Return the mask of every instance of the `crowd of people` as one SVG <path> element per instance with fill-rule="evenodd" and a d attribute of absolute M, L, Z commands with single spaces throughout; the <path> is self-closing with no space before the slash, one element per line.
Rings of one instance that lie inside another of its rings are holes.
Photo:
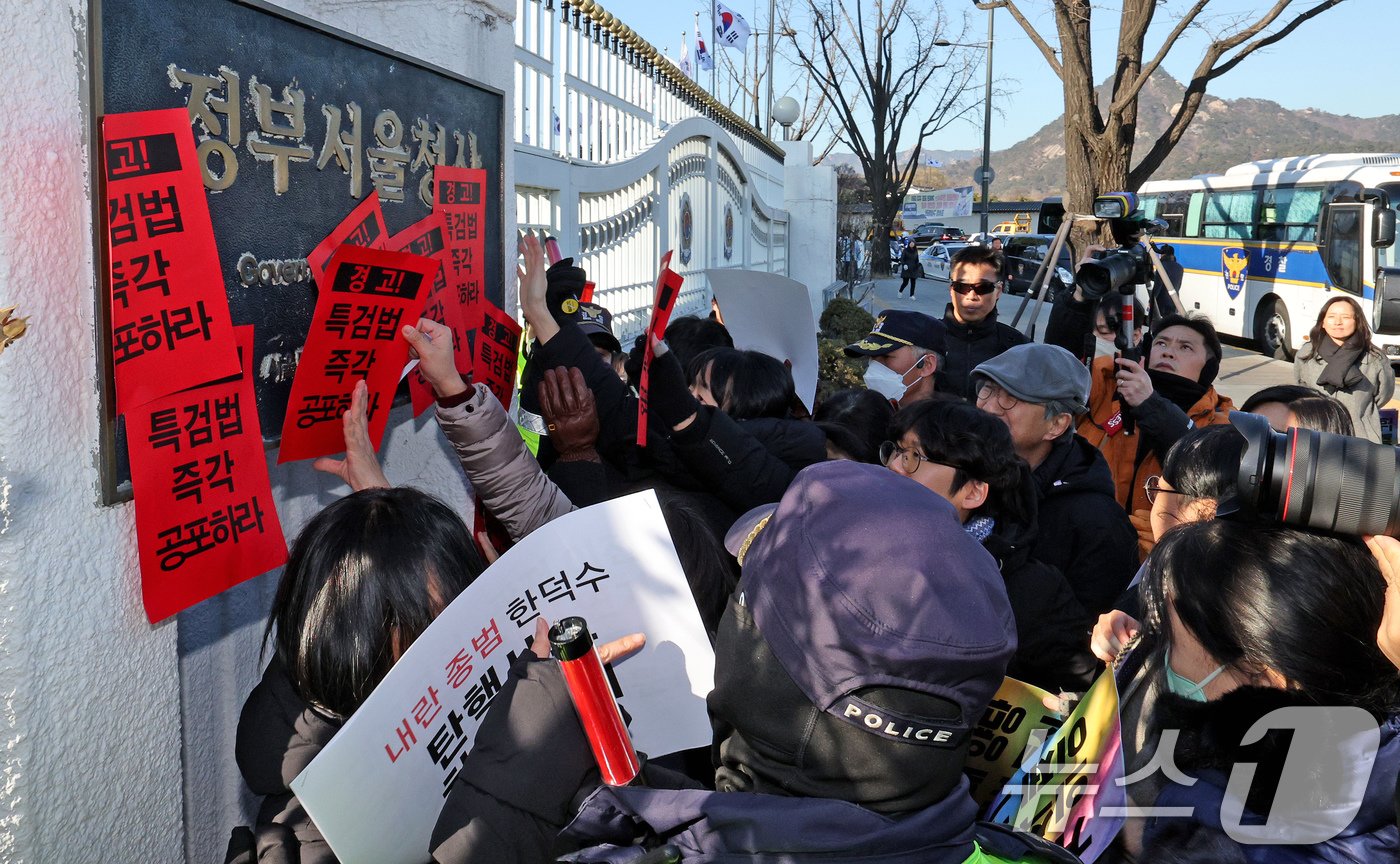
<path fill-rule="evenodd" d="M 633 861 L 667 843 L 686 861 L 1074 862 L 1073 854 L 1028 834 L 980 821 L 963 772 L 973 729 L 1006 675 L 1072 699 L 1109 668 L 1119 681 L 1126 771 L 1152 774 L 1126 790 L 1138 809 L 1101 862 L 1364 862 L 1400 859 L 1396 804 L 1400 742 L 1400 540 L 1344 537 L 1267 521 L 1239 506 L 1237 486 L 1245 440 L 1229 418 L 1235 406 L 1214 388 L 1223 349 L 1209 320 L 1168 314 L 1138 332 L 1140 362 L 1099 348 L 1118 332 L 1117 309 L 1072 293 L 1057 299 L 1046 343 L 1035 343 L 995 319 L 1005 271 L 999 251 L 971 245 L 954 256 L 946 316 L 887 310 L 846 353 L 867 358 L 866 385 L 803 406 L 784 362 L 738 348 L 718 321 L 680 317 L 658 339 L 623 352 L 605 311 L 570 294 L 581 273 L 569 260 L 550 266 L 534 238 L 523 241 L 519 297 L 532 339 L 520 388 L 520 418 L 455 370 L 449 332 L 429 319 L 403 331 L 437 397 L 436 418 L 496 531 L 471 532 L 449 506 L 411 488 L 389 488 L 368 441 L 362 388 L 345 416 L 346 457 L 318 462 L 355 490 L 314 518 L 296 540 L 267 625 L 272 658 L 245 707 L 238 731 L 237 762 L 262 804 L 244 861 L 335 861 L 288 784 L 355 711 L 417 636 L 506 547 L 565 512 L 638 490 L 655 489 L 715 655 L 712 749 L 645 762 L 639 784 L 604 786 L 541 631 L 495 699 L 444 805 L 424 860 L 463 862 Z M 1353 303 L 1330 302 L 1297 365 L 1299 385 L 1262 390 L 1242 406 L 1281 430 L 1293 426 L 1371 437 L 1394 382 Z M 1284 729 L 1249 735 L 1256 722 L 1280 708 L 1327 706 L 1365 711 L 1380 734 L 1356 805 L 1327 837 L 1244 842 L 1230 826 L 1277 819 L 1282 794 L 1328 813 L 1339 805 L 1289 770 L 1303 738 Z M 644 350 L 651 347 L 646 441 L 638 441 L 638 382 Z M 620 661 L 649 635 L 615 634 L 603 653 Z M 1245 791 L 1234 789 L 1235 765 L 1257 768 Z M 544 432 L 532 455 L 515 422 Z"/>

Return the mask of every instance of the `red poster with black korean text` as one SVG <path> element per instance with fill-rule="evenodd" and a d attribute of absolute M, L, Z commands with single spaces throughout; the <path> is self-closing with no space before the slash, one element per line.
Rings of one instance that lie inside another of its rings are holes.
<path fill-rule="evenodd" d="M 239 360 L 205 193 L 187 110 L 180 108 L 109 115 L 102 117 L 103 227 L 108 255 L 113 354 L 117 410 L 124 414 L 151 400 L 210 381 L 240 374 Z"/>
<path fill-rule="evenodd" d="M 324 274 L 331 258 L 339 247 L 345 245 L 366 248 L 383 249 L 388 238 L 387 231 L 378 195 L 371 194 L 351 211 L 333 231 L 315 247 L 306 259 L 319 290 L 324 283 Z"/>
<path fill-rule="evenodd" d="M 514 391 L 518 356 L 522 327 L 510 316 L 488 301 L 480 303 L 481 317 L 475 340 L 475 362 L 473 368 L 472 382 L 485 384 L 505 408 L 509 409 Z"/>
<path fill-rule="evenodd" d="M 638 392 L 639 402 L 637 428 L 637 446 L 647 446 L 649 373 L 654 357 L 650 336 L 654 335 L 658 339 L 663 338 L 683 282 L 683 277 L 668 268 L 673 252 L 668 250 L 661 259 L 659 273 L 656 281 L 653 307 L 647 328 L 643 360 L 639 380 Z"/>
<path fill-rule="evenodd" d="M 439 264 L 436 260 L 406 253 L 341 246 L 330 260 L 291 391 L 282 434 L 278 463 L 344 452 L 342 416 L 349 407 L 355 382 L 365 379 L 368 387 L 368 423 L 371 440 L 376 450 L 382 441 L 394 392 L 410 349 L 400 330 L 403 325 L 418 322 Z"/>
<path fill-rule="evenodd" d="M 485 265 L 484 258 L 486 198 L 487 200 L 487 170 L 437 166 L 434 170 L 435 196 L 434 211 L 443 215 L 447 251 L 447 283 L 457 294 L 464 313 L 463 322 L 469 334 L 481 326 L 484 306 L 489 305 L 484 298 Z M 465 368 L 472 355 L 458 354 L 459 368 Z"/>
<path fill-rule="evenodd" d="M 144 609 L 154 624 L 248 579 L 282 565 L 287 559 L 287 548 L 273 500 L 251 376 L 253 326 L 236 327 L 243 374 L 162 397 L 126 412 Z"/>
<path fill-rule="evenodd" d="M 440 266 L 429 290 L 426 305 L 421 316 L 443 324 L 451 330 L 458 370 L 465 374 L 470 372 L 470 351 L 467 340 L 464 313 L 456 291 L 447 286 L 446 250 L 442 215 L 435 212 L 388 239 L 386 246 L 390 251 L 405 252 L 437 260 Z M 418 367 L 408 374 L 408 384 L 414 415 L 418 415 L 434 404 L 436 394 Z"/>

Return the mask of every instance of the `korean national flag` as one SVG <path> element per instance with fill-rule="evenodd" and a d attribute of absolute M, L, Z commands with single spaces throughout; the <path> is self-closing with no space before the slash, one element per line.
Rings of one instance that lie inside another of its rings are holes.
<path fill-rule="evenodd" d="M 722 3 L 715 2 L 716 39 L 719 45 L 744 51 L 746 47 L 746 42 L 750 34 L 750 27 L 744 18 L 738 13 L 728 8 Z"/>
<path fill-rule="evenodd" d="M 696 62 L 699 70 L 708 71 L 714 68 L 713 58 L 704 41 L 697 20 L 695 33 L 697 50 L 696 51 Z"/>

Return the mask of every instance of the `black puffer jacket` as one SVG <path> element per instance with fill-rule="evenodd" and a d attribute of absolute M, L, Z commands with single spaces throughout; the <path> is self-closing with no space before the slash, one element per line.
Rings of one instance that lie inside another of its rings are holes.
<path fill-rule="evenodd" d="M 281 662 L 274 656 L 258 685 L 251 692 L 242 709 L 236 735 L 236 761 L 250 791 L 264 797 L 259 809 L 255 827 L 260 835 L 266 826 L 280 824 L 290 828 L 299 847 L 299 856 L 288 849 L 284 859 L 305 864 L 335 864 L 336 859 L 317 828 L 290 789 L 290 783 L 322 750 L 340 728 L 337 722 L 313 710 L 296 692 Z M 260 850 L 260 860 L 268 860 L 268 850 Z"/>
<path fill-rule="evenodd" d="M 1019 331 L 998 321 L 995 308 L 983 321 L 974 324 L 958 322 L 951 303 L 946 308 L 943 322 L 946 329 L 945 340 L 946 352 L 944 366 L 937 371 L 937 387 L 939 391 L 952 393 L 971 402 L 974 398 L 970 378 L 972 370 L 978 365 L 997 356 L 1012 347 L 1026 343 L 1030 340 Z"/>
<path fill-rule="evenodd" d="M 1137 535 L 1123 507 L 1116 502 L 1113 477 L 1103 456 L 1084 438 L 1071 430 L 1055 442 L 1047 458 L 1034 471 L 1039 511 L 1039 533 L 1032 550 L 1033 557 L 1061 571 L 1086 612 L 1095 617 L 1110 609 L 1138 569 Z"/>
<path fill-rule="evenodd" d="M 983 543 L 984 548 L 995 558 L 1001 570 L 1015 619 L 1018 646 L 1006 672 L 1008 676 L 1054 692 L 1065 691 L 1081 692 L 1089 688 L 1099 669 L 1099 664 L 1090 651 L 1088 634 L 1093 622 L 1058 569 L 1030 557 L 1037 534 L 1035 527 L 1001 519 Z"/>

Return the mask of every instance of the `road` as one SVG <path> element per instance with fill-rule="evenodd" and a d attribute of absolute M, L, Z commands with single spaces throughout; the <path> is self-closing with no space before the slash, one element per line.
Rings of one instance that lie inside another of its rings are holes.
<path fill-rule="evenodd" d="M 1236 344 L 1225 344 L 1220 373 L 1215 384 L 1217 390 L 1239 404 L 1259 389 L 1278 384 L 1292 383 L 1292 366 L 1288 363 L 1267 358 L 1240 340 L 1234 340 Z M 913 310 L 941 318 L 949 301 L 947 283 L 926 279 L 919 280 L 916 299 L 898 295 L 899 278 L 877 279 L 871 305 L 876 314 L 883 309 Z M 1010 324 L 1024 298 L 1004 294 L 998 304 L 999 321 Z M 1042 304 L 1037 320 L 1036 334 L 1043 334 L 1049 315 L 1049 306 Z M 1032 300 L 1020 322 L 1019 329 L 1024 331 L 1034 308 Z"/>

